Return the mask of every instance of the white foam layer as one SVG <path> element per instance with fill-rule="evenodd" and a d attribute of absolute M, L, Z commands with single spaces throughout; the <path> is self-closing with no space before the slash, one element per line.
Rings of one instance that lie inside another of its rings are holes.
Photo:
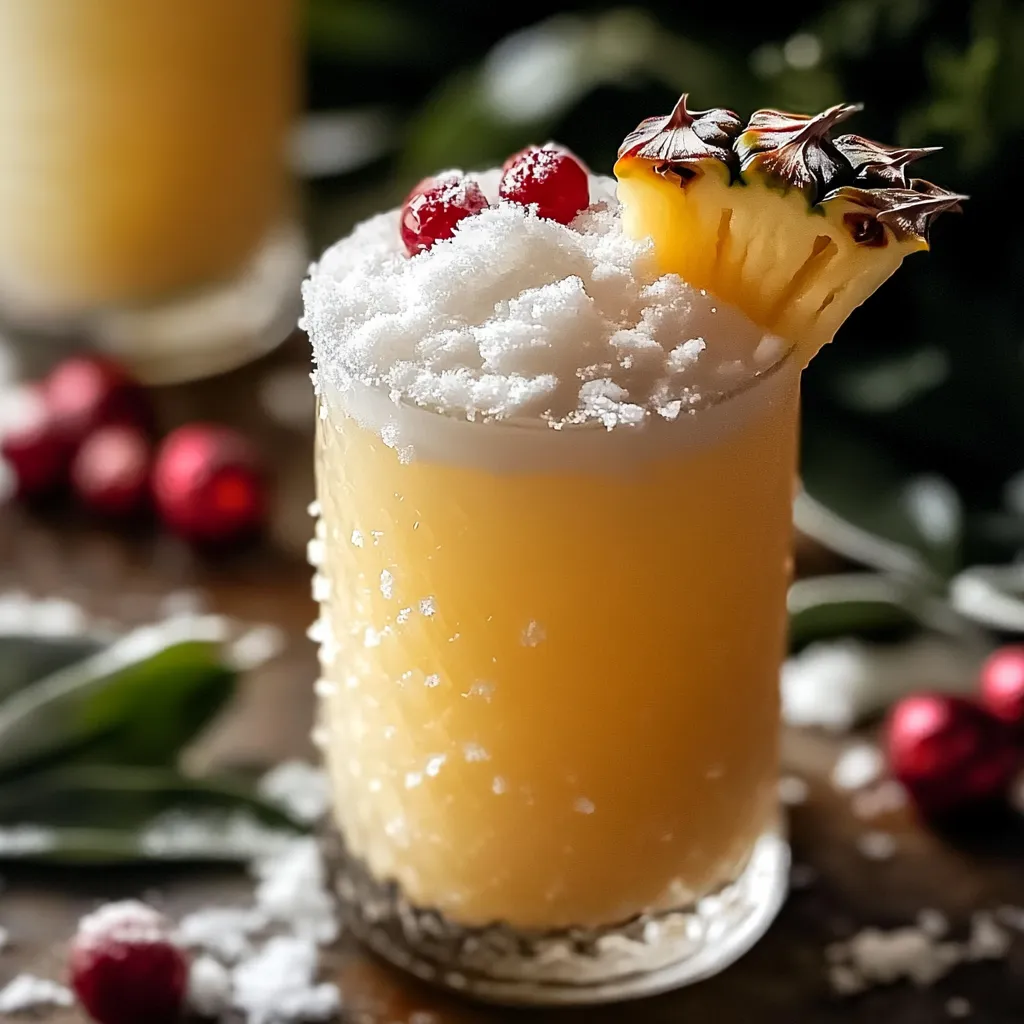
<path fill-rule="evenodd" d="M 422 461 L 471 467 L 494 473 L 594 472 L 623 473 L 645 462 L 688 449 L 720 442 L 755 418 L 768 416 L 776 403 L 789 402 L 798 385 L 800 362 L 789 357 L 716 403 L 684 412 L 674 420 L 650 416 L 634 427 L 608 430 L 599 423 L 568 425 L 556 430 L 543 420 L 471 421 L 396 402 L 381 387 L 350 381 L 343 390 L 329 385 L 320 395 L 327 428 L 343 429 L 346 416 L 379 435 L 403 462 Z"/>
<path fill-rule="evenodd" d="M 468 446 L 509 442 L 529 449 L 542 442 L 518 428 L 545 425 L 574 433 L 573 448 L 599 444 L 606 455 L 610 444 L 575 430 L 588 424 L 645 431 L 646 441 L 696 409 L 705 427 L 688 426 L 685 434 L 697 436 L 726 414 L 711 411 L 782 358 L 784 346 L 738 313 L 672 275 L 658 274 L 650 241 L 634 241 L 622 234 L 613 181 L 591 178 L 591 206 L 567 226 L 541 219 L 523 207 L 501 202 L 460 222 L 453 237 L 410 259 L 400 245 L 397 210 L 374 217 L 328 251 L 304 284 L 305 326 L 312 338 L 320 394 L 338 396 L 363 423 L 392 433 L 389 443 L 423 452 L 436 448 L 426 435 L 462 435 L 466 421 L 516 423 L 514 433 L 487 430 Z M 497 172 L 477 176 L 486 194 L 495 199 Z M 391 407 L 383 413 L 375 400 L 367 388 L 387 398 Z M 570 443 L 547 440 L 544 449 L 568 449 Z M 446 424 L 431 422 L 435 413 L 445 413 Z M 635 444 L 623 438 L 610 447 Z M 735 412 L 738 399 L 724 403 Z"/>

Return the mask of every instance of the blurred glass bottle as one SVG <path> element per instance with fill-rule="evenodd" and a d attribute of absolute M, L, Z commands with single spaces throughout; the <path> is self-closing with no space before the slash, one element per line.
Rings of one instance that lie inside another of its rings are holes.
<path fill-rule="evenodd" d="M 39 330 L 83 333 L 98 346 L 114 352 L 151 381 L 199 376 L 235 365 L 281 341 L 294 325 L 299 281 L 305 269 L 305 243 L 294 214 L 286 157 L 287 136 L 298 111 L 300 60 L 297 0 L 0 0 L 0 312 L 9 323 Z"/>

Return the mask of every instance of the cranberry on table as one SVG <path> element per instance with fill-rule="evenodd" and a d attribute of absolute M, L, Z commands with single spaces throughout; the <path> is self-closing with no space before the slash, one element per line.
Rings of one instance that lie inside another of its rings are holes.
<path fill-rule="evenodd" d="M 133 901 L 106 905 L 82 920 L 70 947 L 69 964 L 71 984 L 82 1006 L 98 1024 L 172 1024 L 179 1019 L 186 995 L 188 976 L 188 961 L 184 952 L 171 941 L 169 924 L 163 916 L 146 905 Z"/>
<path fill-rule="evenodd" d="M 902 783 L 921 812 L 930 817 L 939 817 L 1004 798 L 1018 768 L 1019 758 L 1010 733 L 1004 723 L 970 700 L 942 694 L 924 693 L 906 698 L 896 704 L 889 716 L 886 732 L 886 747 L 891 773 Z"/>
<path fill-rule="evenodd" d="M 465 218 L 479 213 L 489 205 L 485 195 L 473 179 L 452 174 L 438 179 L 428 178 L 420 182 L 407 198 L 400 212 L 400 232 L 407 254 L 413 256 L 430 249 L 438 241 L 452 237 L 458 223 Z"/>
<path fill-rule="evenodd" d="M 68 464 L 68 449 L 58 430 L 42 391 L 37 385 L 22 385 L 0 393 L 0 458 L 14 475 L 14 495 L 22 499 L 31 499 L 48 493 L 64 482 Z"/>
<path fill-rule="evenodd" d="M 151 462 L 151 447 L 147 436 L 135 426 L 113 425 L 100 428 L 85 439 L 75 456 L 71 468 L 72 486 L 85 507 L 98 514 L 114 518 L 127 517 L 141 510 L 147 502 L 149 495 L 149 478 Z"/>
<path fill-rule="evenodd" d="M 228 544 L 251 536 L 263 526 L 267 504 L 267 490 L 260 460 L 254 448 L 246 438 L 230 428 L 209 424 L 192 424 L 181 427 L 168 435 L 158 451 L 153 471 L 153 494 L 158 512 L 167 526 L 184 539 L 203 545 Z"/>
<path fill-rule="evenodd" d="M 57 430 L 69 445 L 76 447 L 90 434 L 100 427 L 115 424 L 129 424 L 148 430 L 152 423 L 152 410 L 147 392 L 126 370 L 114 361 L 95 354 L 83 354 L 70 357 L 60 362 L 43 382 L 43 391 Z"/>
<path fill-rule="evenodd" d="M 539 216 L 567 225 L 590 203 L 588 173 L 576 157 L 565 149 L 549 145 L 542 147 L 529 147 L 506 161 L 498 191 L 502 199 L 522 205 L 535 206 Z"/>
<path fill-rule="evenodd" d="M 980 675 L 980 701 L 989 713 L 1003 721 L 1013 729 L 1019 739 L 1024 737 L 1024 645 L 1005 646 L 994 652 L 983 664 Z"/>

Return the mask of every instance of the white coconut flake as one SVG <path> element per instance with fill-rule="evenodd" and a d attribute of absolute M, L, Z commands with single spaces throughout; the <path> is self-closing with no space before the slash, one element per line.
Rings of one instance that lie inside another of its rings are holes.
<path fill-rule="evenodd" d="M 980 911 L 972 916 L 970 933 L 966 942 L 947 940 L 942 916 L 931 917 L 938 912 L 928 911 L 925 920 L 917 925 L 885 930 L 871 927 L 863 929 L 847 941 L 833 944 L 826 949 L 829 980 L 835 992 L 845 995 L 904 980 L 921 987 L 931 986 L 960 964 L 973 961 L 1003 959 L 1010 949 L 1010 936 L 990 911 Z"/>
<path fill-rule="evenodd" d="M 874 645 L 851 637 L 812 644 L 785 662 L 780 676 L 783 719 L 793 726 L 819 726 L 835 732 L 847 731 L 863 719 L 884 709 L 902 697 L 924 687 L 938 692 L 969 693 L 974 686 L 982 655 L 966 650 L 960 645 L 937 637 L 925 636 L 895 645 Z"/>
<path fill-rule="evenodd" d="M 175 933 L 175 940 L 184 947 L 203 951 L 226 963 L 234 963 L 251 955 L 253 951 L 251 937 L 266 929 L 269 917 L 261 911 L 251 907 L 212 907 L 202 908 L 182 918 Z"/>
<path fill-rule="evenodd" d="M 317 945 L 307 939 L 279 936 L 268 941 L 259 954 L 236 968 L 233 977 L 233 1006 L 247 1015 L 248 1024 L 286 1024 L 303 1021 L 326 1021 L 336 1016 L 341 1009 L 341 998 L 337 985 L 315 982 L 318 963 Z"/>
<path fill-rule="evenodd" d="M 0 1014 L 26 1014 L 57 1007 L 62 1008 L 71 1007 L 74 1002 L 73 994 L 68 988 L 50 980 L 24 973 L 17 976 L 0 991 Z"/>
<path fill-rule="evenodd" d="M 219 1020 L 224 1013 L 230 1009 L 232 1002 L 232 976 L 230 970 L 210 956 L 200 956 L 193 960 L 190 966 L 188 983 L 187 1000 L 189 1007 L 200 1016 Z"/>
<path fill-rule="evenodd" d="M 282 850 L 255 863 L 253 869 L 258 881 L 256 892 L 256 906 L 271 921 L 287 925 L 295 934 L 322 944 L 330 943 L 337 937 L 339 929 L 334 902 L 327 889 L 327 877 L 317 840 L 311 836 L 293 840 Z"/>
<path fill-rule="evenodd" d="M 885 760 L 880 750 L 874 745 L 867 743 L 858 743 L 848 747 L 842 751 L 833 768 L 831 778 L 833 785 L 839 790 L 859 790 L 871 785 L 879 778 L 885 769 Z"/>
<path fill-rule="evenodd" d="M 314 824 L 325 815 L 330 805 L 331 794 L 327 774 L 321 769 L 301 760 L 291 760 L 280 764 L 262 777 L 258 787 L 260 794 L 281 807 L 299 821 Z"/>
<path fill-rule="evenodd" d="M 453 237 L 410 259 L 401 245 L 397 210 L 371 218 L 326 252 L 303 286 L 306 320 L 320 376 L 343 395 L 354 382 L 376 386 L 395 400 L 470 420 L 529 418 L 559 425 L 594 421 L 608 428 L 635 427 L 673 402 L 694 406 L 716 398 L 764 366 L 754 358 L 765 333 L 736 311 L 691 288 L 676 275 L 660 275 L 650 240 L 635 241 L 623 233 L 613 182 L 591 178 L 592 206 L 567 226 L 541 218 L 523 206 L 501 202 L 459 222 Z M 485 192 L 494 193 L 497 171 L 477 175 Z M 393 423 L 378 427 L 386 444 L 399 445 Z M 726 381 L 718 371 L 723 364 L 732 367 Z"/>
<path fill-rule="evenodd" d="M 785 775 L 780 778 L 778 785 L 778 793 L 781 803 L 786 806 L 797 806 L 806 802 L 809 795 L 809 786 L 805 780 L 797 776 Z"/>

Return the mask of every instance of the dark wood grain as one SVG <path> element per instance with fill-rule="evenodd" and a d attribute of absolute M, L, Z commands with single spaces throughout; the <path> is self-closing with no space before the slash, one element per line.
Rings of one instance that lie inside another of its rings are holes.
<path fill-rule="evenodd" d="M 786 768 L 811 782 L 811 799 L 791 814 L 795 862 L 815 869 L 812 885 L 793 893 L 778 922 L 756 949 L 725 974 L 690 989 L 634 1004 L 572 1011 L 510 1011 L 476 1006 L 425 987 L 373 959 L 347 939 L 327 957 L 326 969 L 343 987 L 346 1020 L 371 1024 L 478 1024 L 521 1021 L 660 1024 L 713 1021 L 718 1024 L 835 1024 L 843 1022 L 927 1024 L 947 1019 L 946 1001 L 955 995 L 970 999 L 974 1021 L 1008 1024 L 1024 1019 L 1024 942 L 1017 944 L 1006 961 L 960 968 L 929 991 L 898 985 L 844 1001 L 830 995 L 825 980 L 823 947 L 867 924 L 908 924 L 922 907 L 941 908 L 961 930 L 974 909 L 1024 903 L 1024 843 L 1018 822 L 954 841 L 922 828 L 903 812 L 874 823 L 897 836 L 898 853 L 884 863 L 866 860 L 854 843 L 866 826 L 826 781 L 841 741 L 807 732 L 789 732 L 784 741 Z M 278 473 L 274 520 L 266 545 L 213 564 L 146 529 L 118 537 L 57 508 L 29 514 L 17 508 L 0 509 L 0 591 L 15 586 L 43 595 L 62 595 L 80 602 L 96 615 L 128 623 L 156 614 L 164 595 L 183 588 L 197 588 L 216 613 L 280 625 L 290 639 L 282 656 L 250 676 L 235 707 L 204 740 L 195 757 L 206 763 L 270 764 L 287 756 L 312 756 L 308 735 L 313 707 L 314 651 L 303 634 L 314 613 L 301 551 L 310 526 L 304 510 L 312 494 L 310 429 L 274 422 L 260 403 L 270 376 L 302 373 L 307 357 L 303 340 L 295 337 L 275 355 L 227 377 L 162 392 L 157 395 L 165 425 L 198 416 L 234 422 L 256 435 Z M 78 918 L 103 899 L 145 894 L 176 915 L 209 901 L 243 900 L 249 890 L 244 875 L 228 872 L 150 870 L 71 872 L 10 867 L 0 897 L 0 921 L 11 931 L 12 948 L 0 954 L 0 985 L 22 969 L 59 977 L 66 942 Z M 798 548 L 798 563 L 808 569 L 827 564 L 810 549 Z M 74 1011 L 48 1017 L 56 1024 L 82 1021 Z"/>

